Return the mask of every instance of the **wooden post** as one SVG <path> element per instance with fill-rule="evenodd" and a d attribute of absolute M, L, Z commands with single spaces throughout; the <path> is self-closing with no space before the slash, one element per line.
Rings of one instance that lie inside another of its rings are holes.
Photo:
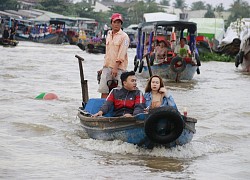
<path fill-rule="evenodd" d="M 74 56 L 77 58 L 78 58 L 79 65 L 80 75 L 81 82 L 82 94 L 82 101 L 86 104 L 89 99 L 88 92 L 88 87 L 87 80 L 84 80 L 84 76 L 82 62 L 83 61 L 85 60 L 81 57 L 77 55 Z"/>
<path fill-rule="evenodd" d="M 149 60 L 149 52 L 146 56 L 146 60 L 147 64 L 150 77 L 152 76 L 152 72 L 151 67 Z"/>

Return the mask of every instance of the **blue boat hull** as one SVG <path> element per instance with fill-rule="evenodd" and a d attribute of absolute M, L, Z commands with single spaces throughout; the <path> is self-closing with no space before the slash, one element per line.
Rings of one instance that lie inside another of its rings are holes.
<path fill-rule="evenodd" d="M 153 65 L 151 66 L 151 70 L 153 75 L 155 74 L 159 75 L 164 78 L 176 81 L 177 80 L 192 80 L 197 69 L 197 66 L 195 66 L 191 64 L 187 64 L 185 70 L 179 73 L 177 73 L 172 71 L 170 67 L 170 64 L 164 63 L 166 64 Z M 144 78 L 148 78 L 149 76 L 149 71 L 147 66 L 144 66 L 141 74 Z"/>
<path fill-rule="evenodd" d="M 195 132 L 195 124 L 197 121 L 196 119 L 188 117 L 180 116 L 180 120 L 183 126 L 179 135 L 172 140 L 165 143 L 160 143 L 151 139 L 146 133 L 147 123 L 152 115 L 153 114 L 140 114 L 136 116 L 130 117 L 91 117 L 91 114 L 95 114 L 105 99 L 90 99 L 86 106 L 84 110 L 80 109 L 78 115 L 81 125 L 86 132 L 90 138 L 107 141 L 118 140 L 134 144 L 148 148 L 153 148 L 151 147 L 162 145 L 166 147 L 173 147 L 177 145 L 183 145 L 189 143 L 192 139 Z M 161 122 L 159 123 L 158 119 L 161 121 L 161 117 L 157 119 L 152 119 L 150 126 L 154 126 L 155 125 L 155 129 L 151 130 L 152 134 L 162 128 Z M 171 121 L 171 117 L 162 116 L 163 121 L 164 119 L 164 128 L 169 125 L 165 123 L 167 121 Z M 179 126 L 175 123 L 171 125 L 171 129 L 174 129 L 173 126 Z M 176 111 L 173 107 L 167 107 L 175 110 L 172 111 Z M 157 126 L 153 123 L 158 123 Z M 166 132 L 167 130 L 163 128 Z"/>

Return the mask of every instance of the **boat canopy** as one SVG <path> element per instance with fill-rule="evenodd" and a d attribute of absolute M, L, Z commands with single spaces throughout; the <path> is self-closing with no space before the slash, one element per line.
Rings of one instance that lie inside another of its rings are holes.
<path fill-rule="evenodd" d="M 176 31 L 177 30 L 182 31 L 186 29 L 191 33 L 195 33 L 197 30 L 197 24 L 193 22 L 181 21 L 155 21 L 153 22 L 147 22 L 139 24 L 138 28 L 140 28 L 143 30 L 141 31 L 147 30 L 151 31 L 155 29 L 154 28 L 162 27 L 166 29 L 169 28 L 174 27 Z"/>

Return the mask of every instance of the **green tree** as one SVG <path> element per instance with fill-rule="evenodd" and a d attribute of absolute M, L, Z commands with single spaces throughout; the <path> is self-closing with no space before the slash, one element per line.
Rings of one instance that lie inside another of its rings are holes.
<path fill-rule="evenodd" d="M 175 8 L 179 8 L 183 10 L 186 8 L 187 8 L 187 3 L 186 5 L 185 0 L 175 0 L 175 2 L 173 4 Z"/>
<path fill-rule="evenodd" d="M 249 18 L 250 11 L 250 7 L 248 3 L 248 2 L 240 0 L 235 0 L 233 4 L 232 3 L 229 10 L 231 13 L 228 19 L 228 23 L 227 25 L 231 24 L 230 23 L 230 22 L 234 22 L 235 21 L 239 18 Z"/>
<path fill-rule="evenodd" d="M 170 5 L 170 0 L 161 0 L 160 3 L 161 5 L 168 6 Z"/>
<path fill-rule="evenodd" d="M 207 11 L 204 16 L 206 18 L 215 18 L 215 16 L 212 5 L 208 4 L 207 5 Z"/>
<path fill-rule="evenodd" d="M 137 24 L 143 22 L 143 14 L 145 13 L 162 12 L 163 12 L 163 9 L 160 7 L 158 7 L 157 3 L 154 2 L 146 3 L 142 1 L 140 1 L 132 5 L 131 6 L 128 11 L 128 15 L 130 22 L 130 23 Z"/>
<path fill-rule="evenodd" d="M 70 14 L 69 11 L 73 5 L 71 1 L 72 0 L 41 0 L 40 4 L 41 5 L 36 8 L 39 8 L 43 10 L 54 12 L 59 14 L 68 15 Z"/>
<path fill-rule="evenodd" d="M 206 8 L 205 2 L 203 1 L 196 1 L 198 2 L 193 2 L 191 5 L 191 10 L 205 10 Z"/>
<path fill-rule="evenodd" d="M 17 10 L 19 8 L 19 4 L 21 4 L 16 0 L 0 0 L 0 10 L 3 10 L 1 11 L 6 10 Z"/>

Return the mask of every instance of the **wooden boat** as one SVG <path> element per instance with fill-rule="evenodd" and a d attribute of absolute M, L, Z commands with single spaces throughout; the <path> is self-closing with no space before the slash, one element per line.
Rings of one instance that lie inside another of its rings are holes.
<path fill-rule="evenodd" d="M 241 42 L 240 46 L 240 50 L 239 52 L 235 58 L 235 66 L 238 67 L 241 63 L 242 71 L 246 72 L 250 72 L 250 33 L 249 33 L 245 35 Z"/>
<path fill-rule="evenodd" d="M 97 43 L 89 42 L 91 43 L 87 43 L 85 47 L 85 49 L 88 53 L 92 53 L 96 54 L 100 53 L 105 54 L 106 48 L 105 44 L 101 43 Z M 79 44 L 78 47 L 80 47 Z"/>
<path fill-rule="evenodd" d="M 138 37 L 137 52 L 134 59 L 134 71 L 137 71 L 139 68 L 139 73 L 146 78 L 154 74 L 158 74 L 164 78 L 176 81 L 177 82 L 183 80 L 191 80 L 194 76 L 195 73 L 200 74 L 199 66 L 201 65 L 197 48 L 196 47 L 196 38 L 195 33 L 197 29 L 196 24 L 192 22 L 178 21 L 156 21 L 152 22 L 147 22 L 139 24 L 138 31 Z M 154 63 L 151 61 L 157 62 L 157 59 L 155 55 L 153 56 L 150 54 L 155 54 L 155 52 L 152 53 L 152 45 L 154 41 L 154 47 L 156 47 L 156 41 L 162 40 L 166 42 L 174 41 L 172 35 L 175 31 L 179 31 L 180 37 L 184 37 L 185 32 L 188 40 L 189 40 L 188 44 L 192 54 L 188 57 L 182 57 L 174 53 L 174 49 L 171 46 L 176 44 L 174 43 L 169 47 L 167 56 L 163 63 Z M 148 46 L 146 53 L 145 52 L 144 47 L 147 43 L 149 47 Z"/>
<path fill-rule="evenodd" d="M 17 40 L 22 41 L 30 41 L 39 43 L 52 44 L 62 44 L 64 40 L 63 41 L 63 36 L 62 34 L 54 33 L 52 34 L 48 33 L 32 34 L 21 34 L 17 33 L 15 37 Z"/>
<path fill-rule="evenodd" d="M 80 122 L 82 127 L 87 133 L 90 138 L 101 140 L 110 141 L 115 140 L 119 140 L 137 145 L 148 148 L 152 148 L 156 146 L 174 147 L 177 145 L 183 145 L 189 143 L 192 139 L 195 132 L 195 124 L 197 120 L 193 118 L 182 116 L 175 108 L 171 107 L 162 107 L 158 108 L 153 111 L 146 114 L 140 114 L 136 116 L 132 117 L 115 117 L 109 116 L 113 113 L 110 113 L 104 117 L 98 117 L 94 118 L 90 115 L 97 112 L 105 99 L 90 99 L 84 109 L 79 109 L 78 117 L 80 118 Z"/>
<path fill-rule="evenodd" d="M 15 40 L 5 39 L 5 40 L 1 38 L 0 39 L 0 45 L 5 46 L 17 46 L 19 42 L 20 41 Z"/>
<path fill-rule="evenodd" d="M 86 132 L 90 138 L 107 141 L 118 140 L 138 145 L 139 146 L 147 148 L 152 148 L 156 146 L 173 147 L 177 145 L 183 145 L 191 141 L 195 132 L 195 124 L 197 120 L 193 118 L 184 116 L 179 113 L 175 108 L 171 107 L 163 107 L 157 108 L 153 110 L 146 114 L 140 114 L 136 116 L 130 117 L 112 117 L 112 110 L 103 117 L 92 117 L 91 115 L 96 113 L 102 105 L 104 103 L 105 99 L 98 98 L 88 99 L 88 91 L 87 80 L 84 80 L 83 68 L 82 67 L 82 62 L 84 59 L 76 55 L 78 59 L 79 63 L 81 81 L 83 102 L 82 103 L 83 106 L 79 108 L 78 116 L 80 120 L 81 125 Z"/>

